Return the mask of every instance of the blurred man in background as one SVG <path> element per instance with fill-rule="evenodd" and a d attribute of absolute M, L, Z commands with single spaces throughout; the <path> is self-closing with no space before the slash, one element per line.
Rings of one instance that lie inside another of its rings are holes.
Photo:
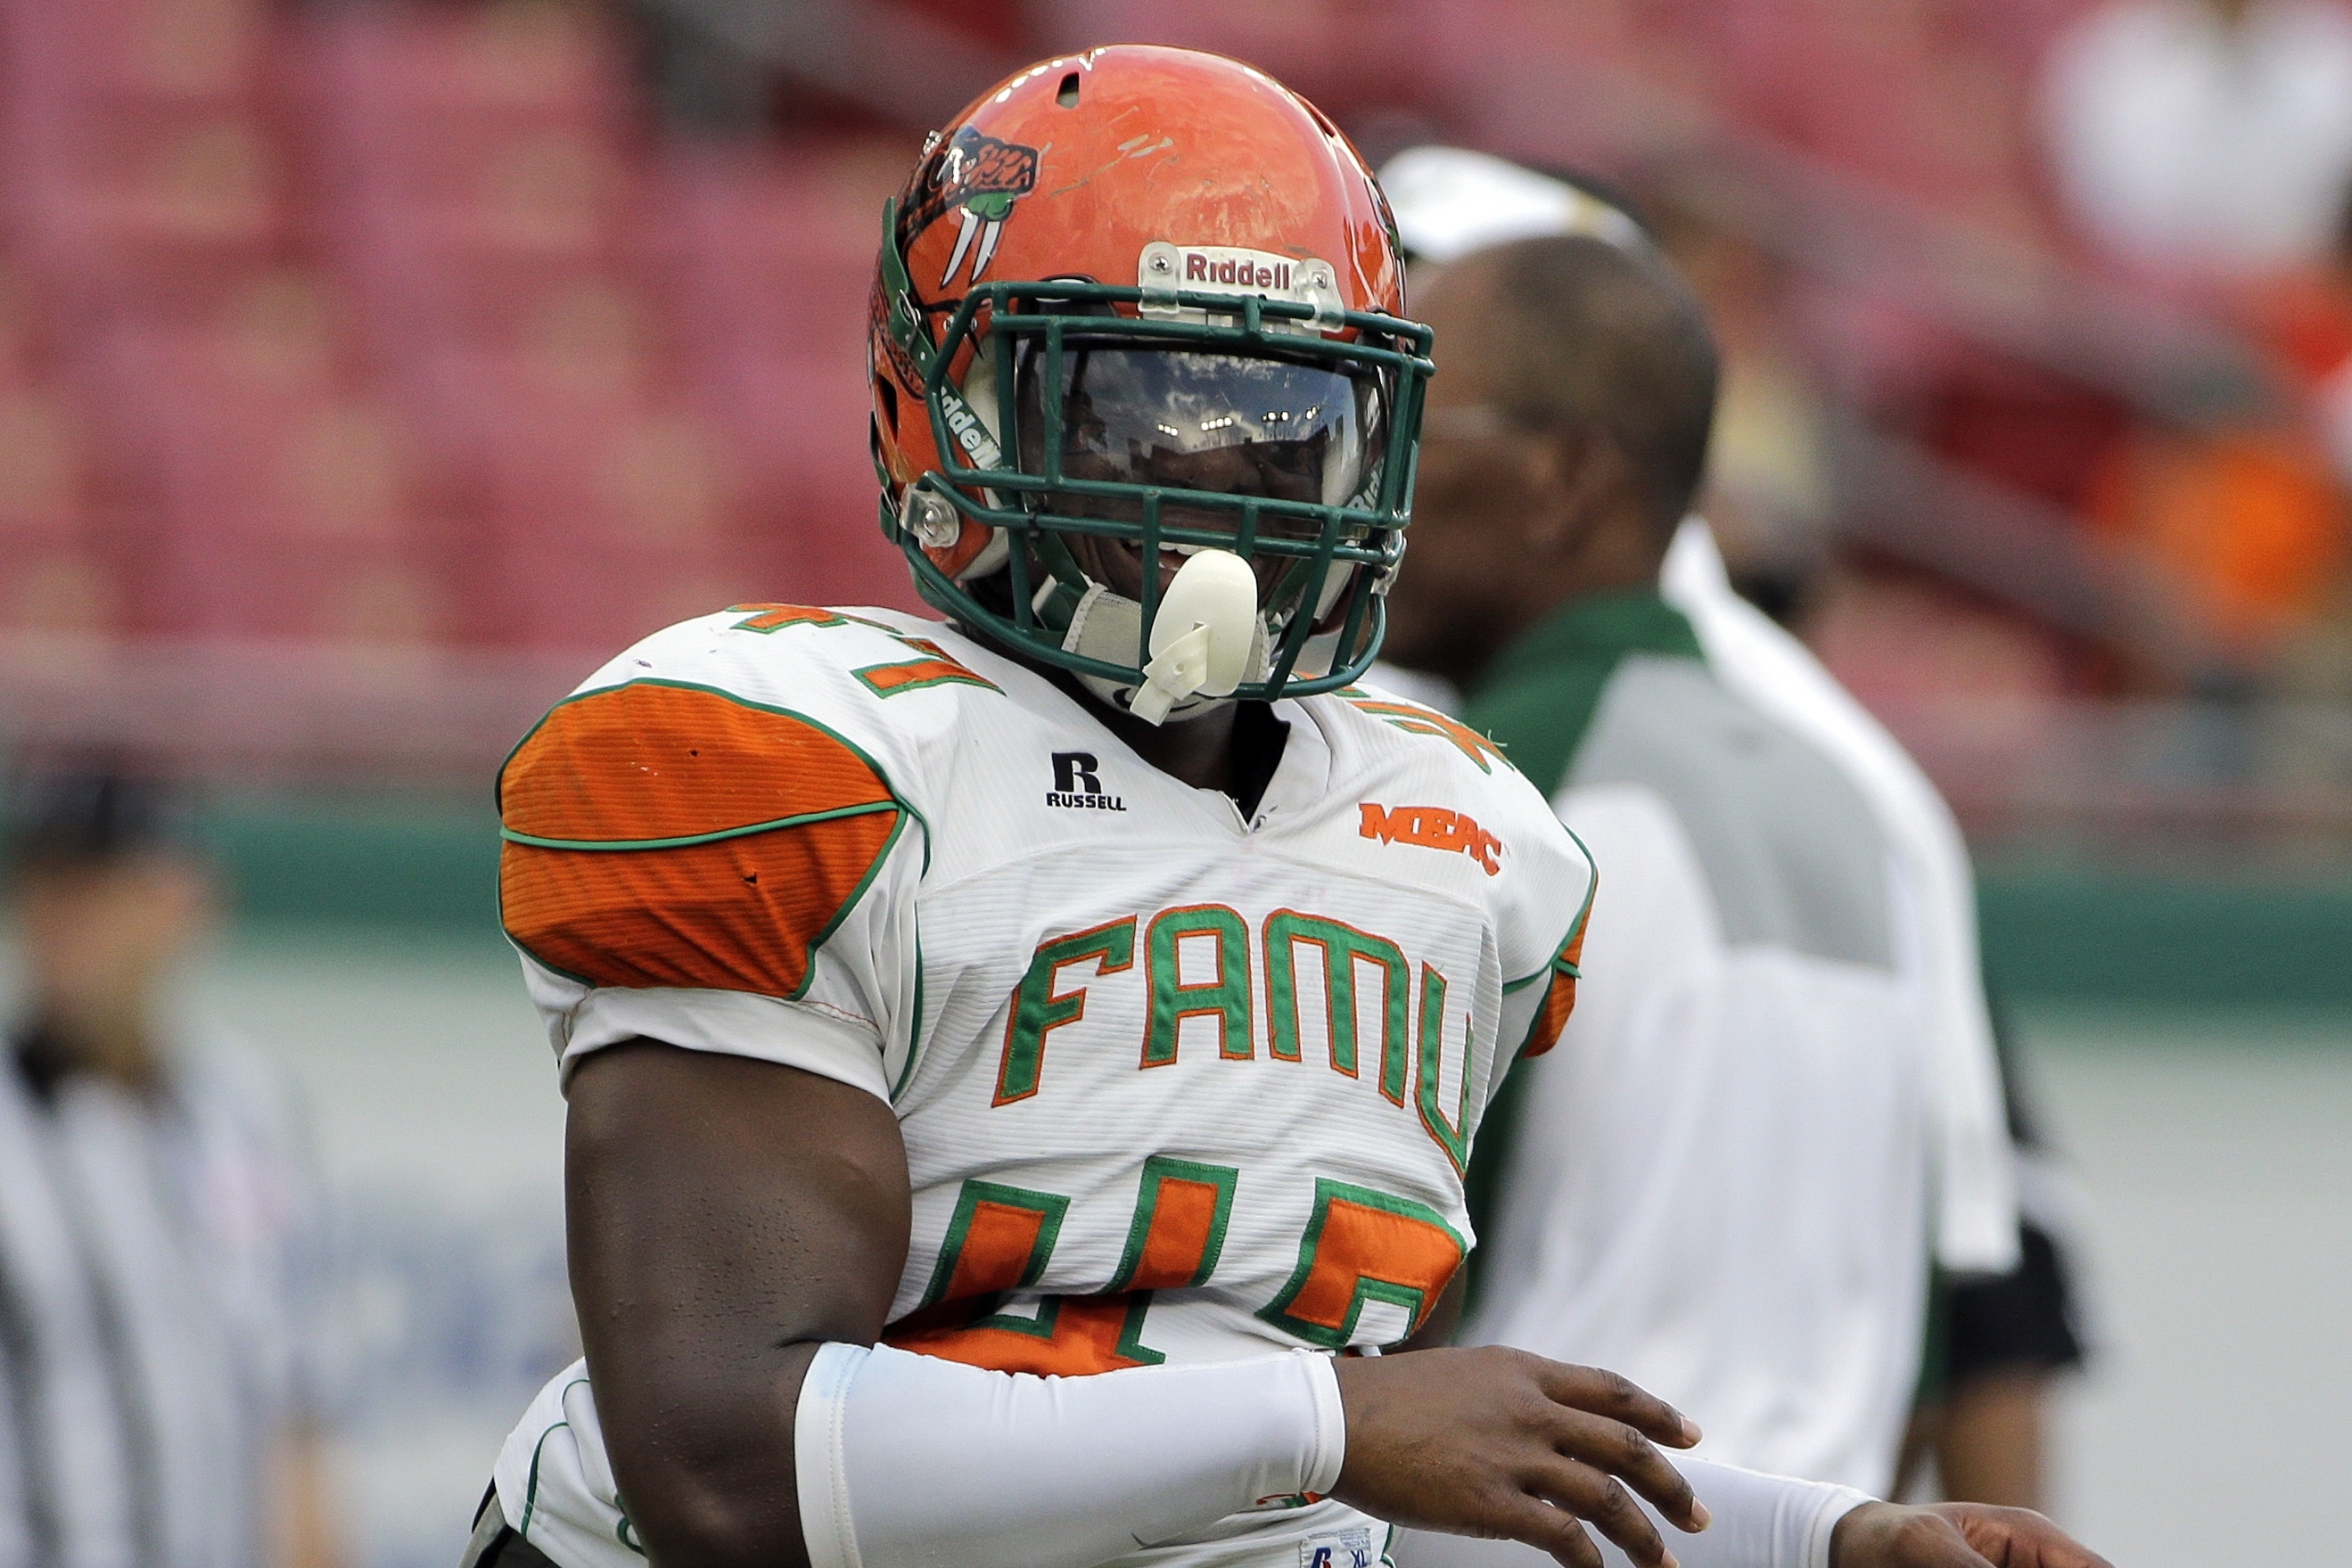
<path fill-rule="evenodd" d="M 2017 1223 L 1963 851 L 1948 812 L 1898 748 L 1790 637 L 1732 593 L 1704 524 L 1683 521 L 1701 475 L 1716 400 L 1717 355 L 1696 298 L 1619 214 L 1604 226 L 1537 175 L 1471 155 L 1424 149 L 1392 164 L 1387 180 L 1408 247 L 1449 263 L 1423 297 L 1444 343 L 1425 429 L 1415 543 L 1445 559 L 1392 594 L 1391 650 L 1469 690 L 1468 720 L 1502 740 L 1606 866 L 1620 956 L 1587 950 L 1588 999 L 1554 1056 L 1513 1077 L 1473 1170 L 1483 1245 L 1464 1337 L 1625 1364 L 1706 1416 L 1711 1450 L 1727 1460 L 1883 1488 L 1893 1479 L 1927 1339 L 1931 1253 L 1946 1270 L 1981 1277 L 2015 1262 Z M 1630 1137 L 1671 1157 L 1626 1158 Z"/>
<path fill-rule="evenodd" d="M 17 793 L 9 852 L 25 983 L 0 1071 L 0 1562 L 45 1568 L 318 1568 L 331 1562 L 307 1361 L 317 1208 L 291 1106 L 254 1066 L 194 1044 L 170 1008 L 169 981 L 214 918 L 214 882 L 184 835 L 181 802 L 157 784 L 117 774 L 73 772 L 27 778 Z"/>

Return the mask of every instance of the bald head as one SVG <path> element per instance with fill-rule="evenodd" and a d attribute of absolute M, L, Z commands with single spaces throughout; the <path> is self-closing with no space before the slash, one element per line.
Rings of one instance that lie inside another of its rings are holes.
<path fill-rule="evenodd" d="M 1478 381 L 1477 396 L 1533 428 L 1589 431 L 1606 437 L 1623 455 L 1639 495 L 1640 508 L 1661 552 L 1687 509 L 1703 474 L 1717 392 L 1717 354 L 1701 304 L 1679 275 L 1657 254 L 1581 236 L 1549 236 L 1517 241 L 1475 253 L 1440 272 L 1421 305 L 1439 333 L 1437 354 L 1442 371 Z"/>

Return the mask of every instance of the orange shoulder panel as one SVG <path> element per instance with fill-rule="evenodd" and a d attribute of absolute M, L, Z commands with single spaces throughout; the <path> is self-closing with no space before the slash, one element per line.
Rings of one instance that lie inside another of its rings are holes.
<path fill-rule="evenodd" d="M 754 706 L 705 688 L 643 682 L 599 691 L 558 706 L 509 759 L 500 777 L 502 916 L 510 937 L 544 964 L 601 987 L 718 988 L 793 997 L 806 984 L 811 954 L 854 900 L 898 833 L 905 811 L 873 763 L 843 738 L 804 716 Z"/>

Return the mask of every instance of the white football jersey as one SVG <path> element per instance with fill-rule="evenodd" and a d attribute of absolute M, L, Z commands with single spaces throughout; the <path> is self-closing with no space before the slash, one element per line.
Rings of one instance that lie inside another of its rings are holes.
<path fill-rule="evenodd" d="M 1551 1046 L 1570 1009 L 1593 870 L 1543 798 L 1482 738 L 1431 711 L 1363 688 L 1273 705 L 1289 732 L 1279 767 L 1254 814 L 1150 767 L 1060 686 L 944 625 L 887 612 L 748 605 L 665 630 L 606 665 L 527 737 L 501 776 L 503 915 L 562 1063 L 633 1036 L 782 1062 L 868 1089 L 900 1118 L 913 1183 L 913 1233 L 886 1342 L 1000 1371 L 1070 1375 L 1290 1348 L 1391 1345 L 1412 1333 L 1472 1245 L 1462 1178 L 1481 1114 L 1512 1060 Z M 508 1521 L 566 1568 L 637 1561 L 599 1443 L 584 1370 L 552 1382 L 509 1439 L 497 1475 Z M 1131 1562 L 1293 1564 L 1302 1542 L 1379 1528 L 1333 1501 L 1286 1497 Z"/>

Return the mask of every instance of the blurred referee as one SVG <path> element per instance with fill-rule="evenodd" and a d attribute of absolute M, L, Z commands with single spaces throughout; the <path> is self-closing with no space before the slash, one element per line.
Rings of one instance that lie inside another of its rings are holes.
<path fill-rule="evenodd" d="M 1695 1413 L 1713 1458 L 1890 1494 L 1922 1385 L 1935 1405 L 1912 1449 L 1934 1444 L 1955 1500 L 2037 1504 L 2041 1380 L 2077 1354 L 2047 1232 L 2020 1228 L 2019 1176 L 1978 961 L 1970 872 L 1956 825 L 1916 767 L 1795 640 L 1732 592 L 1710 531 L 1686 513 L 1702 476 L 1717 396 L 1718 357 L 1700 301 L 1625 214 L 1576 187 L 1474 152 L 1420 148 L 1382 171 L 1405 246 L 1436 267 L 1414 293 L 1441 345 L 1425 421 L 1413 526 L 1420 565 L 1389 599 L 1391 653 L 1467 691 L 1465 720 L 1494 736 L 1594 851 L 1606 916 L 1585 950 L 1580 1006 L 1554 1053 L 1515 1070 L 1490 1112 L 1468 1177 L 1478 1237 L 1462 1337 L 1613 1368 Z M 1509 1545 L 1415 1537 L 1398 1561 L 1426 1568 L 1533 1561 Z"/>
<path fill-rule="evenodd" d="M 183 803 L 160 785 L 119 772 L 30 773 L 15 790 L 6 852 L 24 980 L 0 1066 L 0 1564 L 41 1568 L 318 1568 L 328 1562 L 305 1346 L 312 1332 L 317 1207 L 296 1122 L 278 1087 L 255 1066 L 193 1040 L 166 1012 L 167 982 L 212 920 L 213 883 L 185 832 Z"/>

